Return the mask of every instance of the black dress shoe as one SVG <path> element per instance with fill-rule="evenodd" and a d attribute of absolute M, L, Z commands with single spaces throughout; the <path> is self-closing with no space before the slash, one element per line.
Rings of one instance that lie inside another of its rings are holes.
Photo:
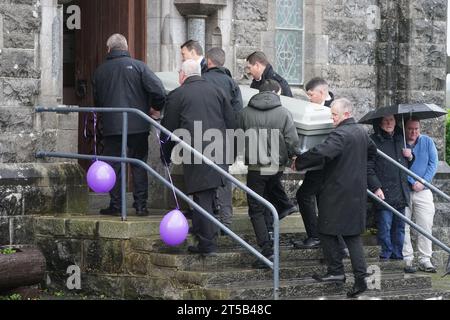
<path fill-rule="evenodd" d="M 301 249 L 307 249 L 318 248 L 320 245 L 320 240 L 315 238 L 308 238 L 303 241 L 293 243 L 294 248 Z"/>
<path fill-rule="evenodd" d="M 144 207 L 145 208 L 137 208 L 136 211 L 136 215 L 139 216 L 149 216 L 150 213 L 149 213 L 148 209 Z"/>
<path fill-rule="evenodd" d="M 199 254 L 204 257 L 214 257 L 218 255 L 217 252 L 213 251 L 206 252 L 201 250 L 196 246 L 189 246 L 188 248 L 188 252 L 196 254 Z"/>
<path fill-rule="evenodd" d="M 111 215 L 116 216 L 120 215 L 121 211 L 119 208 L 111 206 L 110 206 L 107 208 L 102 209 L 98 212 L 102 215 Z"/>
<path fill-rule="evenodd" d="M 293 206 L 295 207 L 292 207 L 284 211 L 279 214 L 279 220 L 281 220 L 290 215 L 293 213 L 298 212 L 297 207 Z"/>
<path fill-rule="evenodd" d="M 353 287 L 347 293 L 347 297 L 350 298 L 355 298 L 359 295 L 367 290 L 367 285 L 365 281 L 360 281 L 357 283 L 355 283 Z"/>
<path fill-rule="evenodd" d="M 336 275 L 326 274 L 322 276 L 318 275 L 319 274 L 315 274 L 311 277 L 315 280 L 321 282 L 331 282 L 344 283 L 346 282 L 346 278 L 344 274 L 342 275 Z"/>
<path fill-rule="evenodd" d="M 270 267 L 265 263 L 261 260 L 257 259 L 252 263 L 252 267 L 256 269 L 270 269 Z M 268 256 L 270 257 L 267 257 L 272 263 L 274 259 L 274 256 L 272 255 Z"/>

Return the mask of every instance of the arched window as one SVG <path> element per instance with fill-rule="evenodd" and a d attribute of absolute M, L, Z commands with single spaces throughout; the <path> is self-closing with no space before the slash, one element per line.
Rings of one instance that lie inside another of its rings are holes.
<path fill-rule="evenodd" d="M 284 77 L 290 85 L 298 85 L 303 84 L 304 56 L 304 0 L 276 0 L 276 29 L 275 40 L 276 54 L 275 67 L 278 73 Z"/>

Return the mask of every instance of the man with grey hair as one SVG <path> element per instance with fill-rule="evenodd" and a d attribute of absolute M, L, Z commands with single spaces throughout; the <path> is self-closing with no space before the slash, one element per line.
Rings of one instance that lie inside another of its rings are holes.
<path fill-rule="evenodd" d="M 161 81 L 149 68 L 145 63 L 131 58 L 126 38 L 119 34 L 114 34 L 107 41 L 108 54 L 105 61 L 95 72 L 93 79 L 93 86 L 94 102 L 97 107 L 128 108 L 135 108 L 147 114 L 153 110 L 160 110 L 165 104 L 165 90 Z M 128 141 L 128 157 L 136 158 L 146 163 L 148 155 L 148 138 L 151 125 L 143 119 L 134 114 L 129 114 Z M 122 113 L 103 113 L 104 155 L 120 157 L 122 140 Z M 149 214 L 147 207 L 148 191 L 148 178 L 146 170 L 136 165 L 130 165 L 133 177 L 133 185 L 134 207 L 138 216 L 145 216 Z M 110 194 L 110 203 L 108 208 L 100 210 L 100 214 L 109 215 L 119 215 L 121 206 L 120 183 L 116 183 Z M 121 181 L 121 163 L 111 163 L 117 175 L 117 182 Z"/>
<path fill-rule="evenodd" d="M 107 43 L 108 53 L 115 50 L 128 51 L 128 44 L 127 40 L 123 35 L 119 34 L 114 34 L 108 39 Z"/>
<path fill-rule="evenodd" d="M 328 269 L 325 275 L 313 275 L 314 279 L 321 282 L 333 282 L 344 283 L 346 280 L 340 247 L 339 236 L 342 236 L 349 250 L 355 281 L 352 289 L 347 293 L 347 297 L 356 297 L 367 289 L 366 281 L 367 271 L 361 235 L 366 229 L 367 183 L 368 161 L 376 157 L 376 147 L 362 126 L 357 124 L 352 116 L 353 106 L 348 99 L 338 99 L 331 104 L 332 117 L 335 128 L 323 143 L 317 145 L 305 153 L 298 156 L 294 164 L 296 170 L 302 170 L 322 164 L 324 165 L 324 182 L 319 194 L 318 231 Z"/>
<path fill-rule="evenodd" d="M 235 129 L 235 118 L 230 103 L 222 91 L 202 78 L 200 66 L 195 60 L 190 59 L 183 62 L 179 75 L 180 86 L 169 94 L 164 110 L 162 125 L 172 132 L 177 129 L 183 129 L 189 132 L 191 145 L 196 147 L 200 145 L 203 149 L 198 151 L 203 153 L 210 143 L 203 140 L 204 132 L 213 129 L 221 135 L 213 138 L 217 139 L 226 138 L 226 129 Z M 192 195 L 195 202 L 209 213 L 215 215 L 217 188 L 225 185 L 227 179 L 202 161 L 198 165 L 189 157 L 191 161 L 183 163 L 185 190 L 187 194 Z M 218 227 L 200 213 L 194 209 L 192 219 L 192 232 L 198 238 L 198 245 L 189 247 L 187 251 L 205 256 L 216 256 Z M 226 144 L 224 139 L 220 145 L 225 149 L 215 151 L 215 157 L 210 159 L 225 169 L 227 165 L 226 160 Z M 169 164 L 171 153 L 175 145 L 173 141 L 170 141 L 162 134 L 163 148 L 163 156 Z M 218 160 L 218 154 L 222 154 L 222 158 Z"/>
<path fill-rule="evenodd" d="M 224 67 L 225 61 L 225 52 L 221 48 L 215 47 L 207 51 L 206 56 L 207 64 L 208 68 L 207 72 L 202 75 L 204 79 L 224 92 L 232 107 L 236 118 L 238 114 L 243 108 L 243 104 L 241 92 L 239 86 L 233 79 L 230 71 Z M 224 187 L 219 187 L 217 191 L 217 208 L 219 220 L 229 228 L 231 227 L 233 214 L 232 201 L 232 189 L 231 182 L 227 181 Z"/>

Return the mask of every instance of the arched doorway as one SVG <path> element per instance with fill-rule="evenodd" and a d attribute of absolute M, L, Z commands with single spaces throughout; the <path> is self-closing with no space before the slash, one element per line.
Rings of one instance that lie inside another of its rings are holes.
<path fill-rule="evenodd" d="M 67 12 L 66 8 L 71 5 L 79 6 L 81 14 L 81 28 L 77 30 L 68 30 L 66 25 L 64 32 L 64 88 L 63 103 L 66 105 L 93 106 L 92 85 L 92 76 L 95 70 L 104 60 L 106 53 L 106 42 L 109 36 L 115 33 L 120 33 L 127 37 L 131 56 L 144 62 L 146 58 L 146 23 L 147 9 L 146 0 L 75 0 L 70 2 L 65 1 L 63 12 Z M 92 115 L 85 116 L 81 114 L 79 120 L 79 138 L 78 151 L 82 154 L 94 154 L 94 135 Z M 97 132 L 97 152 L 102 153 L 101 136 L 101 126 Z M 90 165 L 90 161 L 80 161 L 80 165 L 85 169 Z"/>

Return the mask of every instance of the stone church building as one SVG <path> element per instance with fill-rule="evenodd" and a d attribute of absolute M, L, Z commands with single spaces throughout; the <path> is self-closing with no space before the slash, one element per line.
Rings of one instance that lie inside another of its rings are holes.
<path fill-rule="evenodd" d="M 287 79 L 297 97 L 304 98 L 303 85 L 312 77 L 321 76 L 327 79 L 335 96 L 347 97 L 355 103 L 357 118 L 378 107 L 405 102 L 426 102 L 445 107 L 447 0 L 58 0 L 0 0 L 0 244 L 32 243 L 34 226 L 33 219 L 36 215 L 54 213 L 79 213 L 86 209 L 88 196 L 83 170 L 85 164 L 70 160 L 36 159 L 35 154 L 38 150 L 87 153 L 92 151 L 92 132 L 84 135 L 85 115 L 69 114 L 36 114 L 33 107 L 65 105 L 92 106 L 91 75 L 105 57 L 107 36 L 117 32 L 124 34 L 129 40 L 131 54 L 147 63 L 153 71 L 177 71 L 181 63 L 180 45 L 189 39 L 199 40 L 205 48 L 222 47 L 226 53 L 226 65 L 241 84 L 248 84 L 251 80 L 244 70 L 246 56 L 256 50 L 262 50 L 267 54 L 275 69 Z M 427 121 L 426 132 L 434 136 L 442 161 L 445 148 L 445 124 L 443 119 Z M 159 151 L 151 153 L 151 161 L 158 167 Z M 153 203 L 161 201 L 152 197 Z"/>

